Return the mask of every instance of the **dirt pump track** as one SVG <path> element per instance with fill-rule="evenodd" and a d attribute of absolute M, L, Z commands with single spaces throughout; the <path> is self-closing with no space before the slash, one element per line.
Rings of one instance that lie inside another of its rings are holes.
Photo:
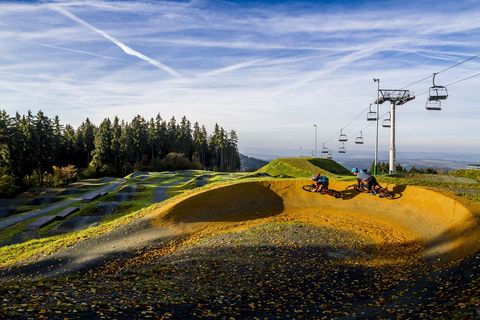
<path fill-rule="evenodd" d="M 156 226 L 164 226 L 179 227 L 191 230 L 202 230 L 202 233 L 210 234 L 249 227 L 269 221 L 296 221 L 355 233 L 377 244 L 392 244 L 404 248 L 414 245 L 420 247 L 420 257 L 425 260 L 445 262 L 464 257 L 478 251 L 480 238 L 478 218 L 480 209 L 472 204 L 467 204 L 451 195 L 416 186 L 400 187 L 393 187 L 396 192 L 396 200 L 388 201 L 366 194 L 359 194 L 353 190 L 347 190 L 348 182 L 332 181 L 330 187 L 341 192 L 344 199 L 339 199 L 314 193 L 307 193 L 302 190 L 303 180 L 273 180 L 253 182 L 239 183 L 196 193 L 187 198 L 155 212 L 152 216 L 152 223 Z"/>
<path fill-rule="evenodd" d="M 330 188 L 342 192 L 342 199 L 316 193 L 309 193 L 302 190 L 305 180 L 279 179 L 236 183 L 200 189 L 168 201 L 141 218 L 112 232 L 83 241 L 26 265 L 11 268 L 3 276 L 56 276 L 84 269 L 96 268 L 115 260 L 122 265 L 129 265 L 129 259 L 133 258 L 132 263 L 142 264 L 142 258 L 136 257 L 140 251 L 157 247 L 176 238 L 181 239 L 182 246 L 194 246 L 199 240 L 229 233 L 240 232 L 269 223 L 300 223 L 352 235 L 341 240 L 347 244 L 357 238 L 369 244 L 367 259 L 361 253 L 354 263 L 363 263 L 371 265 L 408 264 L 413 260 L 437 264 L 462 258 L 478 251 L 480 244 L 479 222 L 480 210 L 476 205 L 464 203 L 450 195 L 420 187 L 410 186 L 405 187 L 387 186 L 389 190 L 396 189 L 396 200 L 386 200 L 346 188 L 350 183 L 332 180 Z M 365 245 L 359 251 L 365 252 Z"/>

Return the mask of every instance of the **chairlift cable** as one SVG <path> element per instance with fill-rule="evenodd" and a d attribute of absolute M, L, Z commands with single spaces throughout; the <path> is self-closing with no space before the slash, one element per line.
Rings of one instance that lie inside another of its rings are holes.
<path fill-rule="evenodd" d="M 474 59 L 480 56 L 480 53 L 477 54 L 466 59 L 458 62 L 446 68 L 435 73 L 438 74 L 445 72 L 462 64 Z M 480 76 L 480 72 L 476 74 L 472 75 L 465 78 L 454 81 L 445 85 L 448 86 L 456 84 L 478 76 Z M 413 85 L 421 82 L 431 78 L 432 76 L 430 75 L 426 77 L 408 84 L 401 88 L 400 90 L 402 90 Z M 364 109 L 346 125 L 342 129 L 342 130 L 348 127 L 350 125 L 362 115 L 369 107 L 367 107 Z M 341 130 L 334 133 L 331 137 L 323 142 L 326 143 L 333 139 Z M 429 93 L 429 91 L 426 91 L 416 95 L 417 97 Z M 372 122 L 366 126 L 363 130 L 368 128 L 376 122 Z M 379 119 L 384 117 L 388 112 L 383 114 Z"/>
<path fill-rule="evenodd" d="M 465 81 L 472 78 L 479 76 L 480 76 L 480 73 L 479 73 L 472 75 L 462 79 L 454 81 L 450 83 L 446 84 L 446 86 L 449 86 L 460 82 Z"/>
<path fill-rule="evenodd" d="M 474 59 L 480 56 L 480 53 L 478 53 L 478 54 L 456 63 L 438 72 L 435 73 L 438 74 L 439 74 L 447 71 L 462 64 Z M 428 76 L 421 79 L 408 84 L 405 86 L 400 89 L 404 89 L 413 85 L 431 78 L 431 75 Z"/>
<path fill-rule="evenodd" d="M 472 78 L 480 76 L 480 73 L 478 73 L 473 75 L 472 75 L 465 78 L 459 79 L 445 85 L 446 86 L 450 86 L 458 83 L 461 82 L 468 80 Z M 419 94 L 416 94 L 416 96 L 421 96 L 425 94 L 429 93 L 429 91 L 426 91 Z"/>
<path fill-rule="evenodd" d="M 338 135 L 339 132 L 340 134 L 340 131 L 346 128 L 362 115 L 364 114 L 364 112 L 370 107 L 367 107 L 364 109 L 355 117 L 346 125 L 340 130 L 336 132 L 329 138 L 322 143 L 326 143 L 328 142 Z"/>

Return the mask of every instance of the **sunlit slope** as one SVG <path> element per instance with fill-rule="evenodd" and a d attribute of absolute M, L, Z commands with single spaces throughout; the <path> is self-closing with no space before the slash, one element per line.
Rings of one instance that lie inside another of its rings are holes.
<path fill-rule="evenodd" d="M 351 175 L 350 171 L 333 160 L 320 158 L 279 158 L 272 161 L 265 166 L 256 171 L 259 173 L 266 173 L 272 176 L 293 177 L 309 177 L 315 173 L 319 173 L 330 176 L 339 175 Z"/>
<path fill-rule="evenodd" d="M 480 209 L 471 205 L 466 205 L 447 195 L 423 188 L 412 186 L 398 191 L 399 198 L 390 201 L 369 195 L 346 191 L 345 200 L 303 191 L 301 187 L 305 180 L 272 180 L 270 181 L 244 182 L 193 193 L 187 198 L 181 198 L 154 212 L 152 216 L 152 223 L 158 227 L 180 228 L 191 235 L 196 233 L 201 237 L 244 230 L 257 225 L 275 222 L 299 222 L 322 228 L 336 229 L 340 232 L 354 234 L 369 242 L 371 247 L 361 249 L 365 252 L 377 252 L 377 261 L 384 263 L 397 263 L 414 255 L 429 261 L 446 261 L 468 255 L 479 250 L 480 229 L 476 218 L 480 213 Z M 331 187 L 340 191 L 347 187 L 348 183 L 333 181 Z M 384 257 L 378 254 L 384 252 Z"/>
<path fill-rule="evenodd" d="M 477 181 L 480 182 L 480 170 L 466 169 L 460 169 L 462 170 L 457 170 L 452 173 L 452 175 L 459 177 L 462 177 L 472 179 Z"/>

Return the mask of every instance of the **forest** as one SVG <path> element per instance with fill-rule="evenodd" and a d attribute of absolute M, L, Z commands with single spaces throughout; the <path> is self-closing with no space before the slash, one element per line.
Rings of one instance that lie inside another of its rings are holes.
<path fill-rule="evenodd" d="M 52 119 L 46 116 L 41 110 L 34 115 L 30 111 L 25 115 L 17 114 L 13 117 L 3 110 L 0 114 L 0 196 L 10 196 L 31 186 L 57 186 L 64 185 L 80 177 L 87 178 L 106 176 L 124 176 L 134 171 L 142 170 L 155 171 L 190 169 L 201 169 L 219 171 L 237 171 L 240 167 L 240 158 L 237 145 L 238 139 L 235 130 L 227 131 L 216 124 L 213 133 L 208 134 L 205 126 L 196 122 L 192 125 L 184 115 L 178 123 L 174 116 L 168 121 L 161 118 L 160 114 L 148 121 L 138 114 L 129 123 L 116 117 L 112 120 L 106 117 L 98 126 L 92 123 L 88 118 L 76 129 L 69 124 L 63 125 L 57 115 Z"/>

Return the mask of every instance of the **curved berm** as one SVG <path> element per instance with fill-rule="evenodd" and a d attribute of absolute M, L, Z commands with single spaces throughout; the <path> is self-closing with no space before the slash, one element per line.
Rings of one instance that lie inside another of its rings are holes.
<path fill-rule="evenodd" d="M 480 229 L 476 216 L 480 213 L 479 209 L 461 202 L 453 196 L 416 186 L 387 186 L 395 195 L 395 199 L 389 200 L 358 192 L 350 188 L 347 182 L 332 182 L 330 188 L 341 192 L 342 197 L 338 199 L 330 196 L 307 192 L 301 189 L 306 180 L 272 180 L 238 183 L 194 193 L 187 198 L 177 200 L 154 213 L 153 222 L 156 226 L 166 225 L 184 228 L 189 231 L 201 230 L 202 234 L 211 236 L 217 234 L 248 229 L 256 225 L 285 221 L 302 223 L 330 230 L 335 230 L 342 235 L 342 241 L 346 243 L 361 240 L 363 250 L 374 251 L 377 260 L 388 264 L 391 257 L 398 263 L 399 259 L 415 257 L 434 262 L 444 262 L 463 257 L 477 251 L 479 247 Z M 382 260 L 382 250 L 385 254 Z"/>

